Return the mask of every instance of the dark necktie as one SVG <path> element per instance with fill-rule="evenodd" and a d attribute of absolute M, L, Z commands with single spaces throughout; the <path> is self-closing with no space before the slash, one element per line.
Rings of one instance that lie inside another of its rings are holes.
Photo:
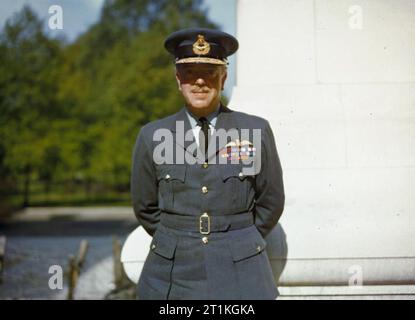
<path fill-rule="evenodd" d="M 199 147 L 206 157 L 209 141 L 210 136 L 209 127 L 209 122 L 205 117 L 201 117 L 200 119 L 199 117 L 199 125 L 201 126 L 201 130 L 199 132 Z"/>

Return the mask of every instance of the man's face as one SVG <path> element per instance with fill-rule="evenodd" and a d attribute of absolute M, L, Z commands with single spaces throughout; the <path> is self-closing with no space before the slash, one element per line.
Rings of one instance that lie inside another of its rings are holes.
<path fill-rule="evenodd" d="M 220 96 L 223 89 L 227 74 L 224 66 L 208 64 L 197 64 L 190 63 L 186 64 L 180 64 L 176 66 L 176 77 L 179 87 L 179 89 L 182 93 L 188 106 L 201 114 L 213 111 L 217 106 L 220 100 Z"/>

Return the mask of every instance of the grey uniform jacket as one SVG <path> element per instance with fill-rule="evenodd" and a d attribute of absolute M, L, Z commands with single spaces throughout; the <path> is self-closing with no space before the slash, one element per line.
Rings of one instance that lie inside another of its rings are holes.
<path fill-rule="evenodd" d="M 194 164 L 178 163 L 177 152 L 195 157 L 195 152 L 189 147 L 194 141 L 184 141 L 175 136 L 172 144 L 175 154 L 173 163 L 159 163 L 155 150 L 160 144 L 157 137 L 156 129 L 164 129 L 174 134 L 178 131 L 177 123 L 182 123 L 185 131 L 192 130 L 184 108 L 174 115 L 146 124 L 140 131 L 134 149 L 132 161 L 131 191 L 134 211 L 141 225 L 153 238 L 148 255 L 141 274 L 137 289 L 138 299 L 275 299 L 277 290 L 265 247 L 267 242 L 263 239 L 277 223 L 283 211 L 285 199 L 282 172 L 271 127 L 265 119 L 240 112 L 233 111 L 221 105 L 215 128 L 227 130 L 260 129 L 260 156 L 260 170 L 256 172 L 243 172 L 242 164 Z M 194 231 L 185 231 L 167 227 L 163 223 L 163 217 L 199 216 L 206 211 L 210 217 L 253 213 L 253 225 L 244 228 L 211 233 L 207 236 L 200 234 L 197 224 Z M 220 144 L 209 151 L 213 157 L 226 156 L 226 145 Z"/>

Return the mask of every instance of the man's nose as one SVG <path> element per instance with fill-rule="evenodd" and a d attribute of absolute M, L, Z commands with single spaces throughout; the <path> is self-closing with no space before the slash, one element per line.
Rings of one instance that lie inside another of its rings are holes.
<path fill-rule="evenodd" d="M 205 80 L 201 77 L 198 77 L 195 82 L 195 84 L 200 86 L 201 85 L 205 84 Z"/>

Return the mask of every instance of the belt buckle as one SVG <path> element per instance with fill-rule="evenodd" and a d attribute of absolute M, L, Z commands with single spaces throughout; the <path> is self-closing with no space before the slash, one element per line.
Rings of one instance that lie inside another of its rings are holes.
<path fill-rule="evenodd" d="M 206 235 L 210 234 L 210 218 L 208 214 L 206 213 L 204 213 L 200 216 L 199 221 L 199 232 L 204 235 Z M 207 219 L 207 231 L 204 231 L 203 224 L 203 218 Z"/>

